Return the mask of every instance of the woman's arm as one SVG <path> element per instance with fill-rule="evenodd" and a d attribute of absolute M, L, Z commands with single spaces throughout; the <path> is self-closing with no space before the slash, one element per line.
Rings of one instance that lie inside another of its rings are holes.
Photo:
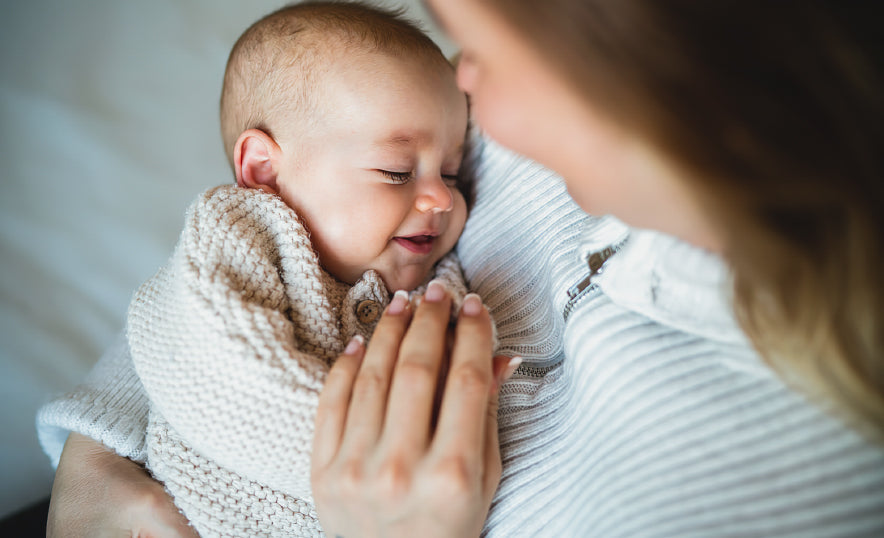
<path fill-rule="evenodd" d="M 193 537 L 198 536 L 174 505 L 161 484 L 153 480 L 140 465 L 115 453 L 95 440 L 75 433 L 70 433 L 61 455 L 52 491 L 47 524 L 47 536 L 81 537 L 118 535 L 125 536 L 152 536 Z"/>

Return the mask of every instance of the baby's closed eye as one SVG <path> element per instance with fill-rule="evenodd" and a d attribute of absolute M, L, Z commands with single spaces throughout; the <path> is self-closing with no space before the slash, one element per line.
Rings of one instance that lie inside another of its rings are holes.
<path fill-rule="evenodd" d="M 385 177 L 391 181 L 395 183 L 406 183 L 411 180 L 413 176 L 411 171 L 405 172 L 396 172 L 387 170 L 379 169 L 378 171 Z"/>

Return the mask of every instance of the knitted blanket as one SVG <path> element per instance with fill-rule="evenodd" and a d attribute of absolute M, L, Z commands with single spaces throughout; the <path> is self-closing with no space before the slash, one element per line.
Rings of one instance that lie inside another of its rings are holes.
<path fill-rule="evenodd" d="M 137 291 L 129 308 L 127 334 L 134 364 L 151 401 L 147 440 L 147 467 L 164 484 L 179 508 L 202 536 L 315 536 L 321 534 L 310 491 L 310 454 L 318 396 L 330 366 L 354 333 L 369 338 L 390 297 L 379 275 L 370 269 L 353 287 L 338 281 L 321 268 L 305 227 L 293 210 L 275 196 L 227 184 L 202 193 L 187 211 L 184 230 L 169 262 Z M 457 259 L 451 254 L 437 264 L 435 277 L 443 280 L 459 305 L 466 291 Z"/>

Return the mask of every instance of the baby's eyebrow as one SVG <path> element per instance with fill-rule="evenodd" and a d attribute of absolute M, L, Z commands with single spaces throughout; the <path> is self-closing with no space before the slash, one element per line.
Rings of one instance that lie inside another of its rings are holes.
<path fill-rule="evenodd" d="M 381 149 L 388 149 L 405 148 L 410 147 L 424 143 L 431 142 L 434 138 L 430 132 L 422 131 L 397 131 L 386 137 L 380 138 L 374 141 L 373 147 Z M 453 154 L 460 155 L 464 152 L 465 142 L 460 144 L 454 149 Z"/>
<path fill-rule="evenodd" d="M 411 135 L 405 134 L 395 135 L 386 140 L 385 144 L 400 145 L 408 145 L 412 144 L 417 141 L 417 137 Z"/>
<path fill-rule="evenodd" d="M 405 146 L 411 145 L 431 139 L 432 137 L 429 133 L 421 132 L 404 131 L 392 133 L 390 136 L 379 139 L 375 141 L 374 145 L 378 147 Z"/>

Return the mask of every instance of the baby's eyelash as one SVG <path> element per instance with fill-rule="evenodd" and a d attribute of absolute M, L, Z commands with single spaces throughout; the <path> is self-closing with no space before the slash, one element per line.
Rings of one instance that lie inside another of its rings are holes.
<path fill-rule="evenodd" d="M 386 170 L 379 170 L 379 172 L 387 178 L 395 183 L 406 183 L 411 180 L 412 176 L 411 172 L 394 172 Z"/>

